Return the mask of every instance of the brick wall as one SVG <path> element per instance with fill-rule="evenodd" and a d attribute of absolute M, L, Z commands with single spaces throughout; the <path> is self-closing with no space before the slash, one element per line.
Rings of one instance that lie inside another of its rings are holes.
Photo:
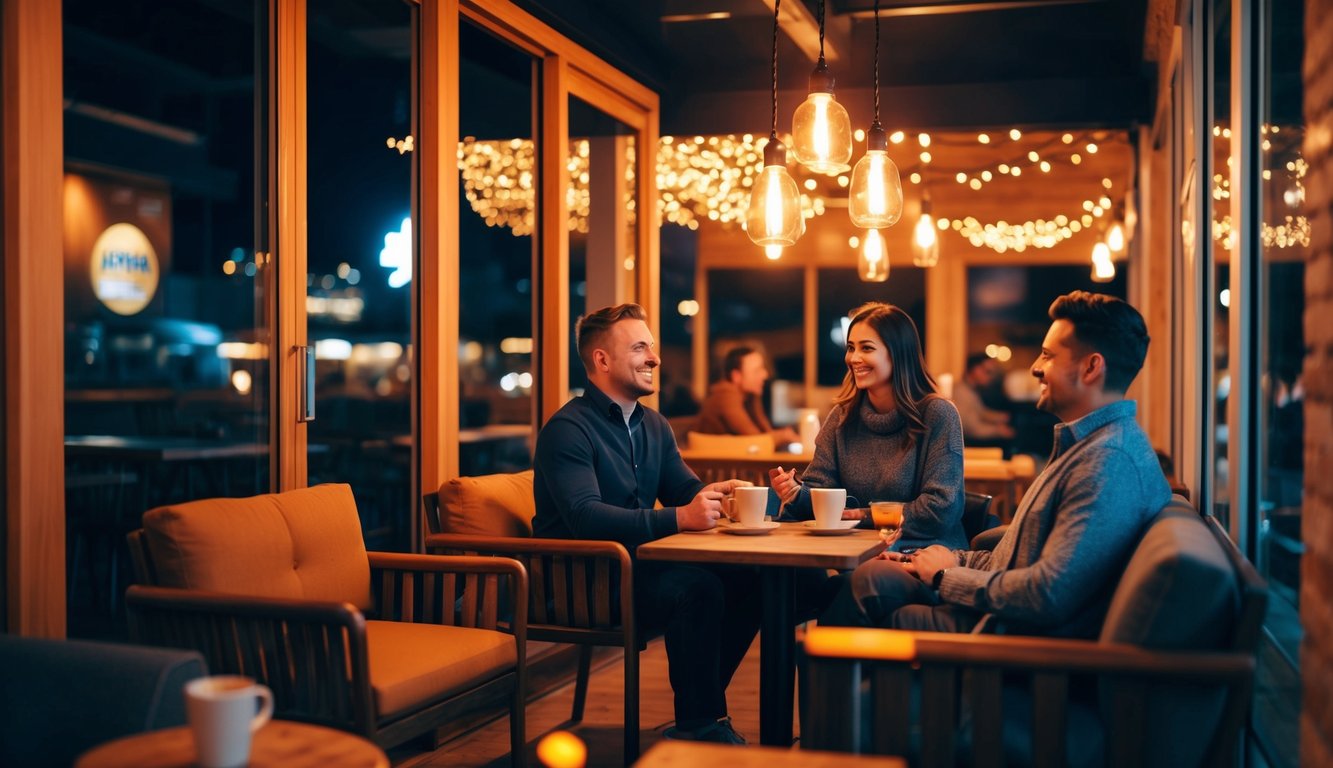
<path fill-rule="evenodd" d="M 1313 232 L 1306 274 L 1305 337 L 1309 348 L 1305 363 L 1305 486 L 1302 535 L 1306 548 L 1302 563 L 1300 606 L 1304 635 L 1300 662 L 1304 684 L 1301 730 L 1301 761 L 1304 766 L 1333 766 L 1333 662 L 1333 481 L 1333 367 L 1333 11 L 1333 0 L 1306 0 L 1305 24 L 1304 107 L 1306 130 L 1303 153 L 1310 167 L 1306 182 L 1306 202 Z"/>

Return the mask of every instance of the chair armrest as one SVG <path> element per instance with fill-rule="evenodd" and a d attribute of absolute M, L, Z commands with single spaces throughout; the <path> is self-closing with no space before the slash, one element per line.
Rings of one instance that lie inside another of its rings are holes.
<path fill-rule="evenodd" d="M 811 658 L 850 659 L 929 665 L 947 665 L 970 667 L 1000 667 L 1011 671 L 1112 674 L 1203 680 L 1244 677 L 1252 673 L 1255 664 L 1251 654 L 1154 651 L 1127 644 L 1021 636 L 974 635 L 833 627 L 814 627 L 805 637 L 805 651 Z"/>
<path fill-rule="evenodd" d="M 432 623 L 489 629 L 507 629 L 518 641 L 519 659 L 525 651 L 528 617 L 528 579 L 526 567 L 516 559 L 502 557 L 456 556 L 368 552 L 372 585 L 379 618 L 396 621 Z M 508 587 L 508 617 L 502 617 L 499 582 L 502 576 Z"/>
<path fill-rule="evenodd" d="M 195 649 L 204 655 L 211 673 L 247 675 L 268 686 L 274 693 L 276 718 L 286 716 L 326 723 L 365 734 L 373 734 L 374 720 L 364 615 L 350 603 L 246 596 L 192 590 L 134 585 L 128 588 L 126 598 L 131 640 L 153 646 Z"/>
<path fill-rule="evenodd" d="M 618 542 L 606 540 L 502 537 L 443 533 L 427 535 L 425 542 L 427 548 L 434 551 L 464 552 L 511 557 L 522 561 L 528 571 L 530 583 L 529 622 L 543 627 L 542 638 L 562 641 L 550 631 L 557 627 L 603 630 L 619 627 L 624 637 L 635 638 L 633 602 L 633 563 L 626 548 Z"/>

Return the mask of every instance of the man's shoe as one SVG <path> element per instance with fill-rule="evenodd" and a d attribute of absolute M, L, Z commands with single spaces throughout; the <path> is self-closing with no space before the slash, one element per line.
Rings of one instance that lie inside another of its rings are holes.
<path fill-rule="evenodd" d="M 747 740 L 733 728 L 730 716 L 718 719 L 715 723 L 708 724 L 697 729 L 689 730 L 676 727 L 668 728 L 663 735 L 666 739 L 717 743 L 737 745 L 747 745 Z"/>

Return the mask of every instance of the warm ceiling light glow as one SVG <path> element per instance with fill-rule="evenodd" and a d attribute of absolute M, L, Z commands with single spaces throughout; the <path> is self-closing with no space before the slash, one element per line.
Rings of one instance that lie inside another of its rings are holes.
<path fill-rule="evenodd" d="M 905 139 L 905 133 L 900 130 L 892 133 L 889 138 L 890 142 L 894 144 L 898 144 L 902 143 Z"/>
<path fill-rule="evenodd" d="M 793 116 L 792 129 L 792 152 L 797 161 L 816 173 L 831 175 L 842 173 L 849 169 L 853 146 L 850 118 L 845 107 L 838 102 L 834 95 L 835 80 L 826 63 L 823 50 L 823 9 L 821 3 L 820 24 L 820 56 L 809 80 L 809 92 L 807 98 L 797 109 Z"/>
<path fill-rule="evenodd" d="M 776 118 L 778 98 L 777 93 L 777 34 L 779 27 L 780 0 L 774 4 L 772 50 L 772 124 L 769 139 L 763 151 L 764 167 L 752 190 L 747 208 L 746 231 L 752 242 L 765 247 L 768 258 L 774 258 L 771 246 L 783 247 L 793 245 L 802 234 L 804 222 L 802 214 L 800 192 L 786 168 L 787 152 L 786 146 L 778 140 Z"/>
<path fill-rule="evenodd" d="M 918 172 L 914 172 L 909 175 L 909 180 L 912 184 L 916 185 L 920 184 L 922 180 L 922 175 Z"/>
<path fill-rule="evenodd" d="M 859 254 L 858 271 L 861 280 L 868 282 L 882 282 L 888 279 L 890 267 L 885 242 L 880 232 L 876 229 L 871 229 L 866 234 Z"/>
<path fill-rule="evenodd" d="M 927 133 L 920 133 L 918 136 L 918 141 L 919 145 L 923 148 L 928 148 L 931 143 L 931 136 Z"/>
<path fill-rule="evenodd" d="M 1062 142 L 1067 145 L 1072 143 L 1074 140 L 1074 136 L 1070 133 L 1065 133 L 1062 137 Z"/>
<path fill-rule="evenodd" d="M 1014 128 L 1009 131 L 1009 135 L 1012 140 L 1016 141 L 1020 139 L 1022 135 L 1021 130 Z"/>
<path fill-rule="evenodd" d="M 978 142 L 982 144 L 987 144 L 990 142 L 990 138 L 988 134 L 984 133 L 980 133 L 977 138 Z"/>
<path fill-rule="evenodd" d="M 1097 144 L 1089 142 L 1086 146 L 1086 150 L 1088 154 L 1095 154 L 1098 150 Z"/>
<path fill-rule="evenodd" d="M 915 266 L 925 268 L 934 267 L 939 261 L 939 241 L 931 211 L 931 205 L 928 198 L 923 198 L 921 214 L 914 228 L 912 243 L 913 262 Z"/>

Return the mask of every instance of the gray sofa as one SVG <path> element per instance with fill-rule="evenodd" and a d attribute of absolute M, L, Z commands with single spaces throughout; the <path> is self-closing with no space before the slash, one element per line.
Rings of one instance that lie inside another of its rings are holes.
<path fill-rule="evenodd" d="M 815 627 L 806 638 L 808 684 L 819 700 L 803 736 L 804 747 L 905 755 L 921 766 L 951 766 L 958 762 L 1001 765 L 1154 766 L 1234 765 L 1251 696 L 1255 656 L 1267 600 L 1266 586 L 1214 520 L 1202 517 L 1179 496 L 1148 524 L 1117 586 L 1099 639 L 1090 641 L 1008 636 L 955 635 Z M 870 681 L 871 695 L 860 693 L 864 681 Z"/>
<path fill-rule="evenodd" d="M 37 639 L 0 635 L 0 732 L 0 765 L 30 768 L 72 765 L 77 756 L 94 746 L 125 735 L 186 724 L 183 688 L 186 682 L 207 674 L 203 658 L 198 653 L 109 643 Z"/>

